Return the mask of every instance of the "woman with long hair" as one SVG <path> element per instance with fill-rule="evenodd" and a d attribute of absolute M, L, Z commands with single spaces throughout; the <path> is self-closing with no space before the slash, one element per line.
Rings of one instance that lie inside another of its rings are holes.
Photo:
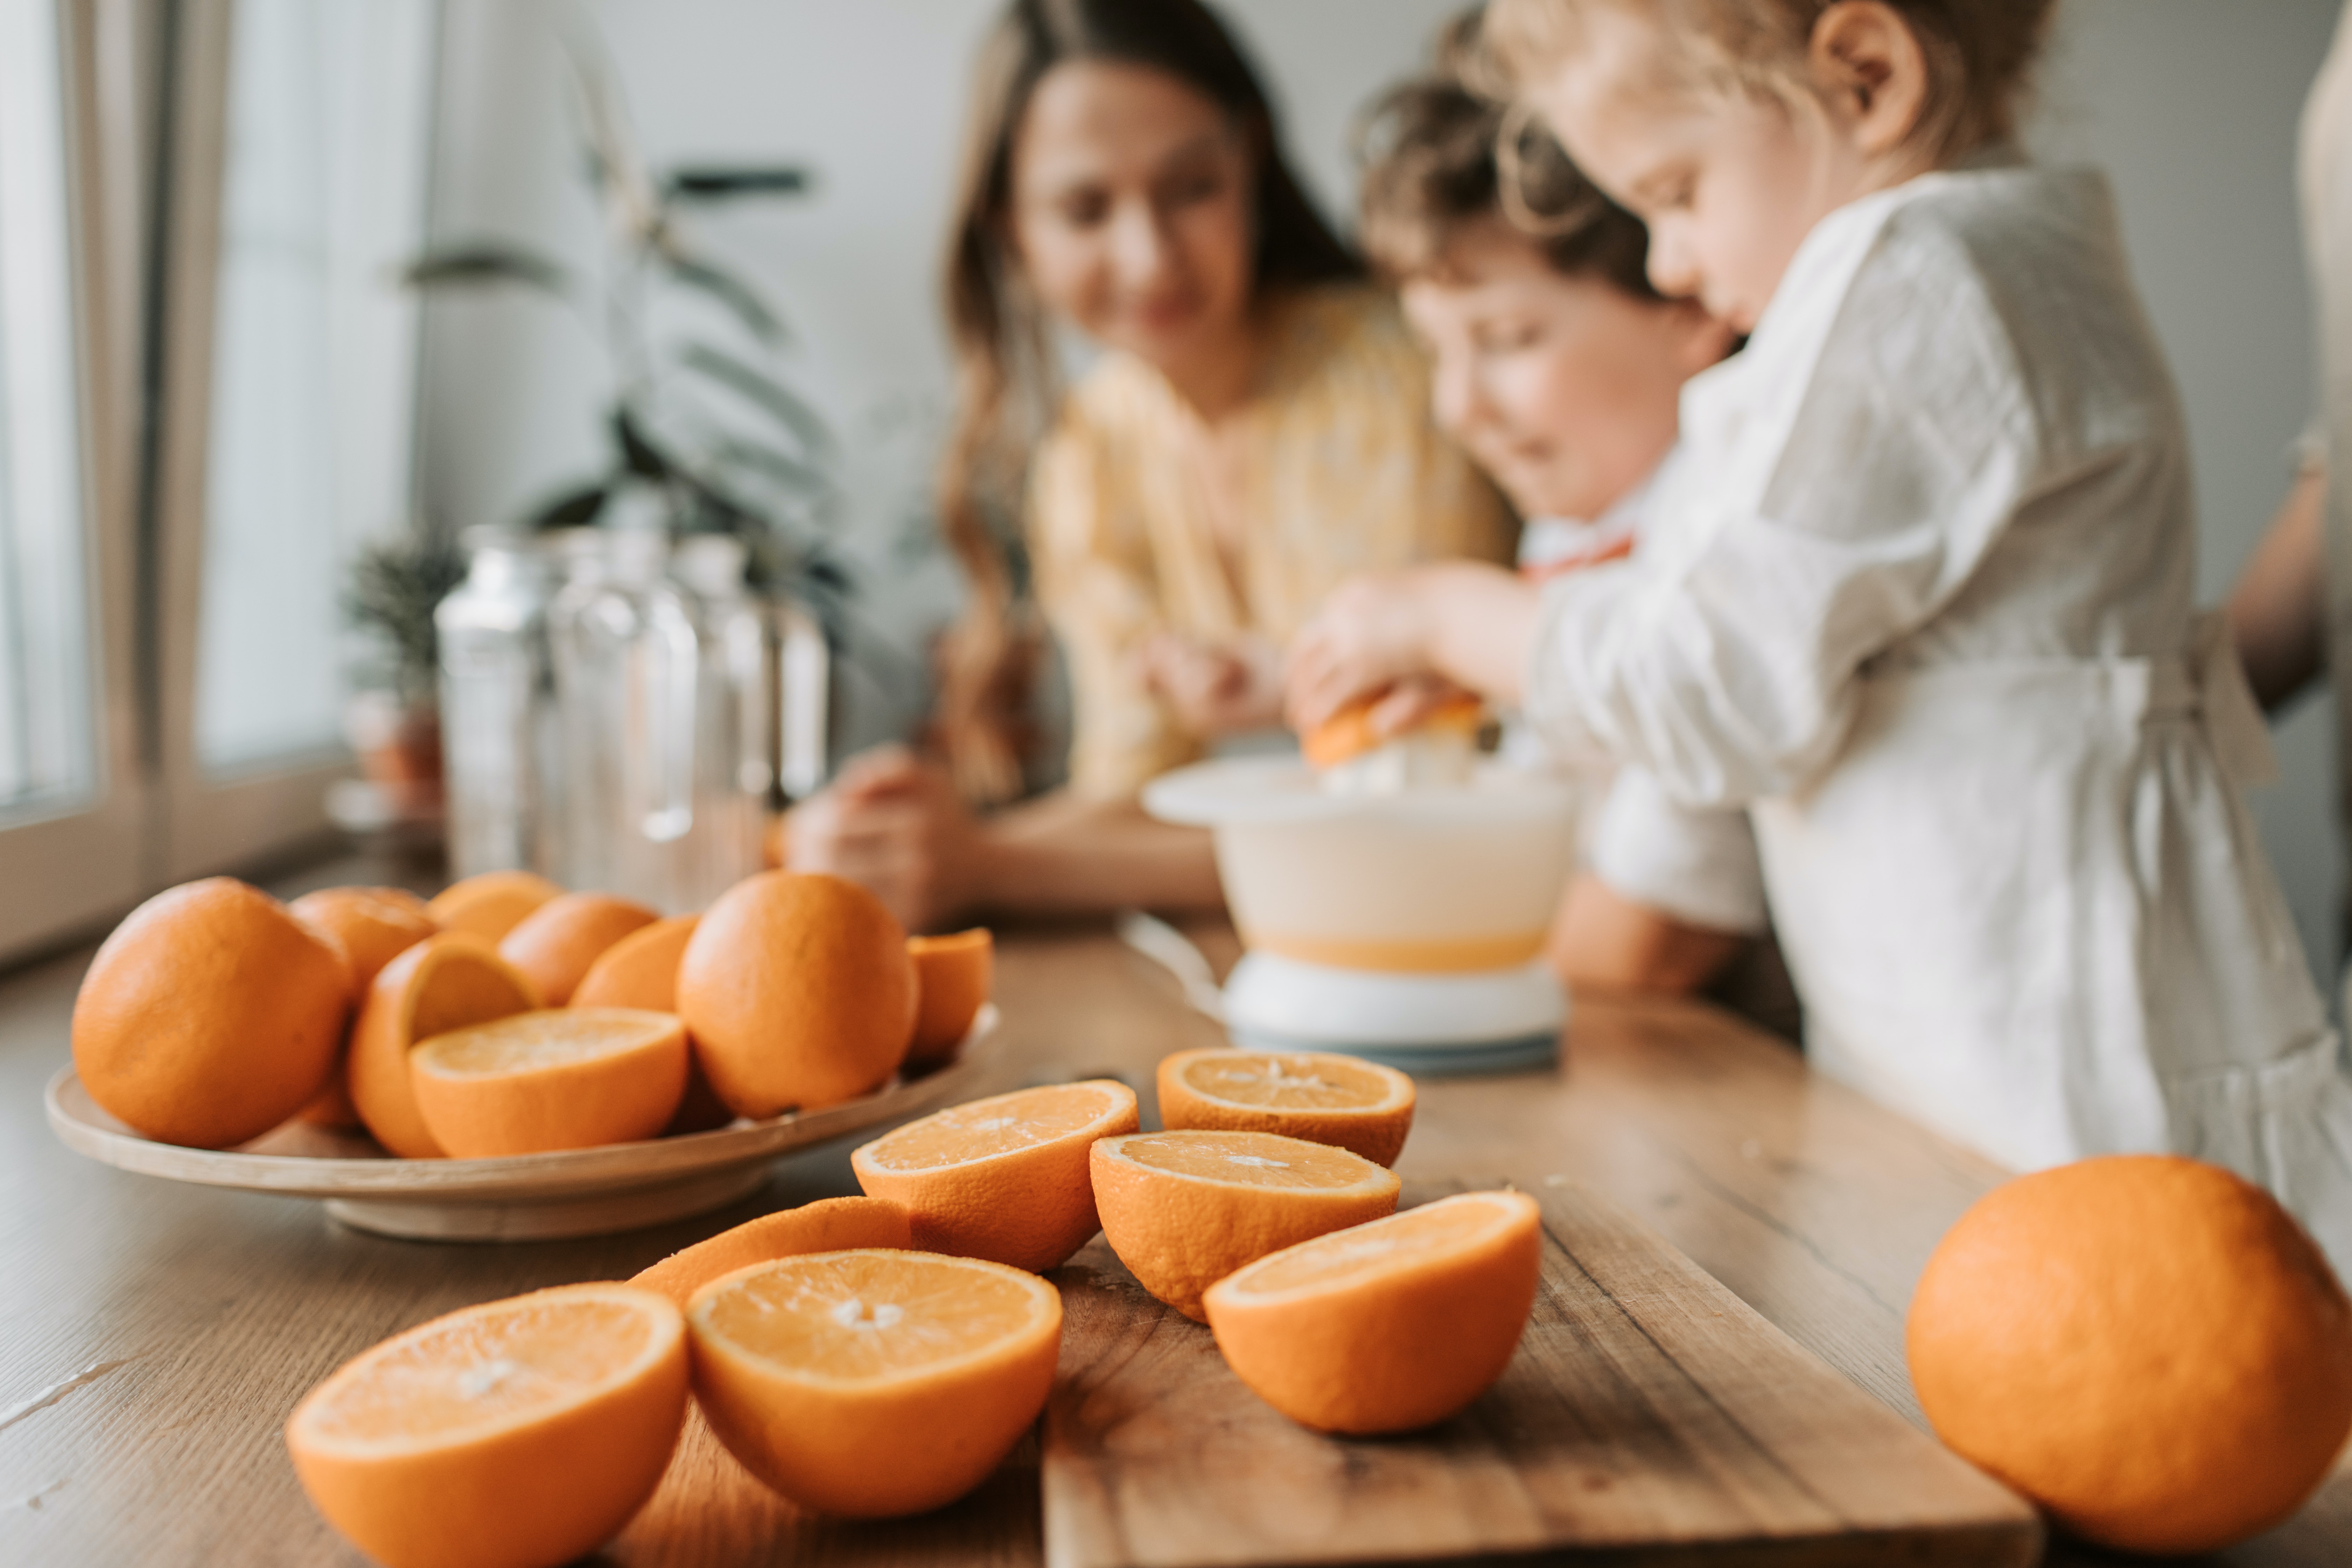
<path fill-rule="evenodd" d="M 1497 496 L 1430 422 L 1426 367 L 1383 292 L 1318 216 L 1283 157 L 1265 90 L 1229 32 L 1199 0 L 1013 0 L 982 48 L 949 254 L 946 310 L 958 368 L 958 413 L 939 475 L 942 527 L 969 579 L 969 606 L 942 644 L 933 762 L 897 747 L 852 762 L 834 785 L 794 815 L 790 863 L 865 881 L 919 927 L 977 908 L 1055 910 L 1214 905 L 1220 896 L 1205 834 L 1149 822 L 1133 798 L 1150 775 L 1202 755 L 1220 737 L 1279 722 L 1281 648 L 1337 583 L 1360 571 L 1457 554 L 1504 559 L 1511 526 Z M 1046 628 L 1060 641 L 1074 698 L 1067 787 L 1003 811 L 1043 771 L 1029 715 Z M 1055 375 L 1066 331 L 1101 352 L 1066 393 Z"/>

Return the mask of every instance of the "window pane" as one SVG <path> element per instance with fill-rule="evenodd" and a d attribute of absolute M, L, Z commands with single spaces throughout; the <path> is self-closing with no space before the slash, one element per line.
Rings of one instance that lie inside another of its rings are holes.
<path fill-rule="evenodd" d="M 401 524 L 408 503 L 415 331 L 415 304 L 389 280 L 423 239 L 435 13 L 431 0 L 238 0 L 234 15 L 212 376 L 204 573 L 198 645 L 196 742 L 200 762 L 217 771 L 337 745 L 344 669 L 352 650 L 337 609 L 344 565 L 361 540 Z"/>
<path fill-rule="evenodd" d="M 0 0 L 0 811 L 13 815 L 63 809 L 90 795 L 95 781 L 91 691 L 90 615 L 86 584 L 71 268 L 59 45 L 54 0 Z"/>

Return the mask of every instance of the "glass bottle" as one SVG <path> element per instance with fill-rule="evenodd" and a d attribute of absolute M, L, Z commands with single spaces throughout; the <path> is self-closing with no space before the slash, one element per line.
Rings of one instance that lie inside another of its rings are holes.
<path fill-rule="evenodd" d="M 673 913 L 695 908 L 701 879 L 693 873 L 698 734 L 702 636 L 697 603 L 665 575 L 669 551 L 665 504 L 656 492 L 635 490 L 615 498 L 607 509 L 607 543 L 601 570 L 580 574 L 558 595 L 550 615 L 566 784 L 564 874 L 559 879 L 573 889 L 610 891 Z"/>
<path fill-rule="evenodd" d="M 553 863 L 558 814 L 544 742 L 552 694 L 547 616 L 552 587 L 549 560 L 529 539 L 479 528 L 464 536 L 469 553 L 467 577 L 436 609 L 446 781 L 450 868 L 457 878 L 498 869 L 547 870 Z"/>
<path fill-rule="evenodd" d="M 690 861 L 682 870 L 690 882 L 687 892 L 698 909 L 761 867 L 761 836 L 773 774 L 771 758 L 769 686 L 762 618 L 745 587 L 746 547 L 735 538 L 708 533 L 689 536 L 677 543 L 671 559 L 671 575 L 698 601 L 700 647 L 695 748 L 695 821 Z"/>
<path fill-rule="evenodd" d="M 763 616 L 771 699 L 772 765 L 778 788 L 779 804 L 790 805 L 822 789 L 830 773 L 833 734 L 833 672 L 831 649 L 825 629 L 816 615 L 796 599 L 776 595 L 763 601 Z"/>

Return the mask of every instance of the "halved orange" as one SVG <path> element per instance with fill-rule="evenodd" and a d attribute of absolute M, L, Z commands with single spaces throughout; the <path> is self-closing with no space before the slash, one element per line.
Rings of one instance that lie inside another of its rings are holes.
<path fill-rule="evenodd" d="M 684 1025 L 672 1014 L 618 1008 L 557 1008 L 523 1013 L 441 1034 L 420 1042 L 408 1055 L 416 1105 L 434 1140 L 454 1158 L 498 1157 L 635 1142 L 656 1137 L 677 1110 L 686 1086 L 688 1052 Z"/>
<path fill-rule="evenodd" d="M 1103 1138 L 1090 1151 L 1092 1186 L 1105 1234 L 1117 1255 L 1150 1293 L 1190 1317 L 1202 1321 L 1202 1293 L 1214 1281 L 1272 1251 L 1394 1212 L 1401 1184 L 1391 1172 L 1345 1149 L 1274 1134 L 1243 1131 L 1188 1130 Z"/>
<path fill-rule="evenodd" d="M 756 1218 L 672 1254 L 634 1276 L 631 1283 L 661 1291 L 684 1307 L 705 1284 L 738 1269 L 786 1257 L 862 1248 L 911 1249 L 912 1244 L 907 1215 L 898 1204 L 871 1197 L 827 1198 Z"/>
<path fill-rule="evenodd" d="M 532 873 L 518 870 L 483 872 L 456 882 L 428 901 L 427 909 L 445 931 L 462 931 L 495 944 L 534 910 L 565 891 L 560 885 Z"/>
<path fill-rule="evenodd" d="M 1136 1097 L 1124 1084 L 1104 1079 L 1019 1090 L 961 1104 L 908 1124 L 854 1152 L 852 1168 L 866 1194 L 896 1201 L 908 1212 L 914 1245 L 920 1249 L 992 1260 L 1038 1272 L 1060 1266 L 1100 1228 L 1088 1167 L 1088 1148 L 1099 1138 L 1132 1131 L 1139 1124 Z"/>
<path fill-rule="evenodd" d="M 1038 1416 L 1050 1389 L 1059 1349 L 1063 1310 L 1056 1288 L 1033 1275 L 988 1261 L 894 1250 L 849 1250 L 788 1258 L 737 1271 L 700 1289 L 687 1310 L 697 1397 L 711 1428 L 730 1452 L 758 1478 L 793 1500 L 822 1512 L 850 1517 L 898 1516 L 940 1507 L 971 1489 L 992 1472 Z"/>
<path fill-rule="evenodd" d="M 1203 1298 L 1208 1321 L 1229 1364 L 1244 1384 L 1292 1419 L 1320 1430 L 1357 1434 L 1398 1433 L 1440 1421 L 1466 1406 L 1503 1374 L 1528 1319 L 1538 1280 L 1542 1236 L 1539 1208 L 1523 1194 L 1486 1192 L 1460 1194 L 1295 1245 L 1250 1264 L 1211 1286 Z"/>
<path fill-rule="evenodd" d="M 1268 1131 L 1345 1148 L 1384 1166 L 1392 1166 L 1410 1131 L 1415 1103 L 1415 1088 L 1410 1077 L 1391 1068 L 1336 1053 L 1281 1053 L 1205 1047 L 1174 1053 L 1159 1063 L 1157 1083 L 1162 1123 L 1170 1129 L 1227 1129 Z"/>
<path fill-rule="evenodd" d="M 658 1486 L 682 1427 L 688 1391 L 688 1357 L 679 1310 L 661 1294 L 622 1284 L 581 1284 L 468 1307 L 394 1336 L 345 1363 L 302 1399 L 287 1424 L 285 1437 L 300 1483 L 322 1515 L 354 1545 L 389 1568 L 527 1568 L 565 1563 L 593 1551 L 619 1531 Z"/>
<path fill-rule="evenodd" d="M 917 972 L 919 1005 L 913 1038 L 906 1058 L 910 1064 L 943 1060 L 952 1056 L 989 998 L 992 984 L 993 952 L 992 934 L 984 927 L 947 935 L 909 937 L 907 946 Z"/>
<path fill-rule="evenodd" d="M 597 958 L 625 937 L 658 921 L 657 912 L 635 901 L 603 893 L 575 892 L 563 894 L 534 909 L 499 942 L 499 952 L 530 978 L 549 1006 L 565 1005 Z"/>
<path fill-rule="evenodd" d="M 658 921 L 626 935 L 597 957 L 569 998 L 568 1005 L 628 1007 L 676 1013 L 676 978 L 682 953 L 700 918 L 689 914 Z M 735 1114 L 717 1096 L 695 1057 L 689 1030 L 689 1071 L 687 1089 L 674 1120 L 664 1131 L 665 1136 L 709 1131 L 729 1125 Z"/>
<path fill-rule="evenodd" d="M 370 1133 L 393 1154 L 407 1158 L 446 1157 L 417 1108 L 408 1058 L 411 1048 L 423 1040 L 448 1031 L 537 1008 L 541 1001 L 528 979 L 476 936 L 446 931 L 414 945 L 388 963 L 370 987 L 352 1032 L 347 1075 L 353 1103 Z"/>
<path fill-rule="evenodd" d="M 1318 770 L 1336 767 L 1402 736 L 1374 731 L 1370 714 L 1389 694 L 1386 689 L 1349 703 L 1300 735 L 1301 751 L 1307 761 Z M 1485 721 L 1485 704 L 1475 695 L 1463 691 L 1448 697 L 1407 732 L 1447 731 L 1474 736 Z"/>

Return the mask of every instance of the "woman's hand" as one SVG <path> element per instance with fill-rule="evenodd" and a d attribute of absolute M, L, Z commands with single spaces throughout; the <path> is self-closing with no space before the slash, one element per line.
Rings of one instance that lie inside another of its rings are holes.
<path fill-rule="evenodd" d="M 1267 728 L 1281 723 L 1284 662 L 1280 648 L 1265 637 L 1250 635 L 1215 641 L 1169 632 L 1160 632 L 1146 643 L 1141 653 L 1147 683 L 1191 733 L 1204 740 Z"/>
<path fill-rule="evenodd" d="M 981 825 L 957 794 L 948 775 L 902 746 L 889 745 L 862 753 L 847 762 L 833 783 L 792 811 L 786 832 L 787 869 L 838 875 L 873 890 L 910 931 L 936 928 L 975 903 L 984 884 L 987 842 Z"/>
<path fill-rule="evenodd" d="M 1506 704 L 1517 702 L 1539 606 L 1539 592 L 1506 569 L 1477 563 L 1452 562 L 1357 577 L 1340 585 L 1291 646 L 1286 699 L 1291 726 L 1304 732 L 1356 700 L 1400 688 L 1374 716 L 1375 730 L 1389 733 L 1432 703 L 1427 694 L 1450 683 Z"/>

